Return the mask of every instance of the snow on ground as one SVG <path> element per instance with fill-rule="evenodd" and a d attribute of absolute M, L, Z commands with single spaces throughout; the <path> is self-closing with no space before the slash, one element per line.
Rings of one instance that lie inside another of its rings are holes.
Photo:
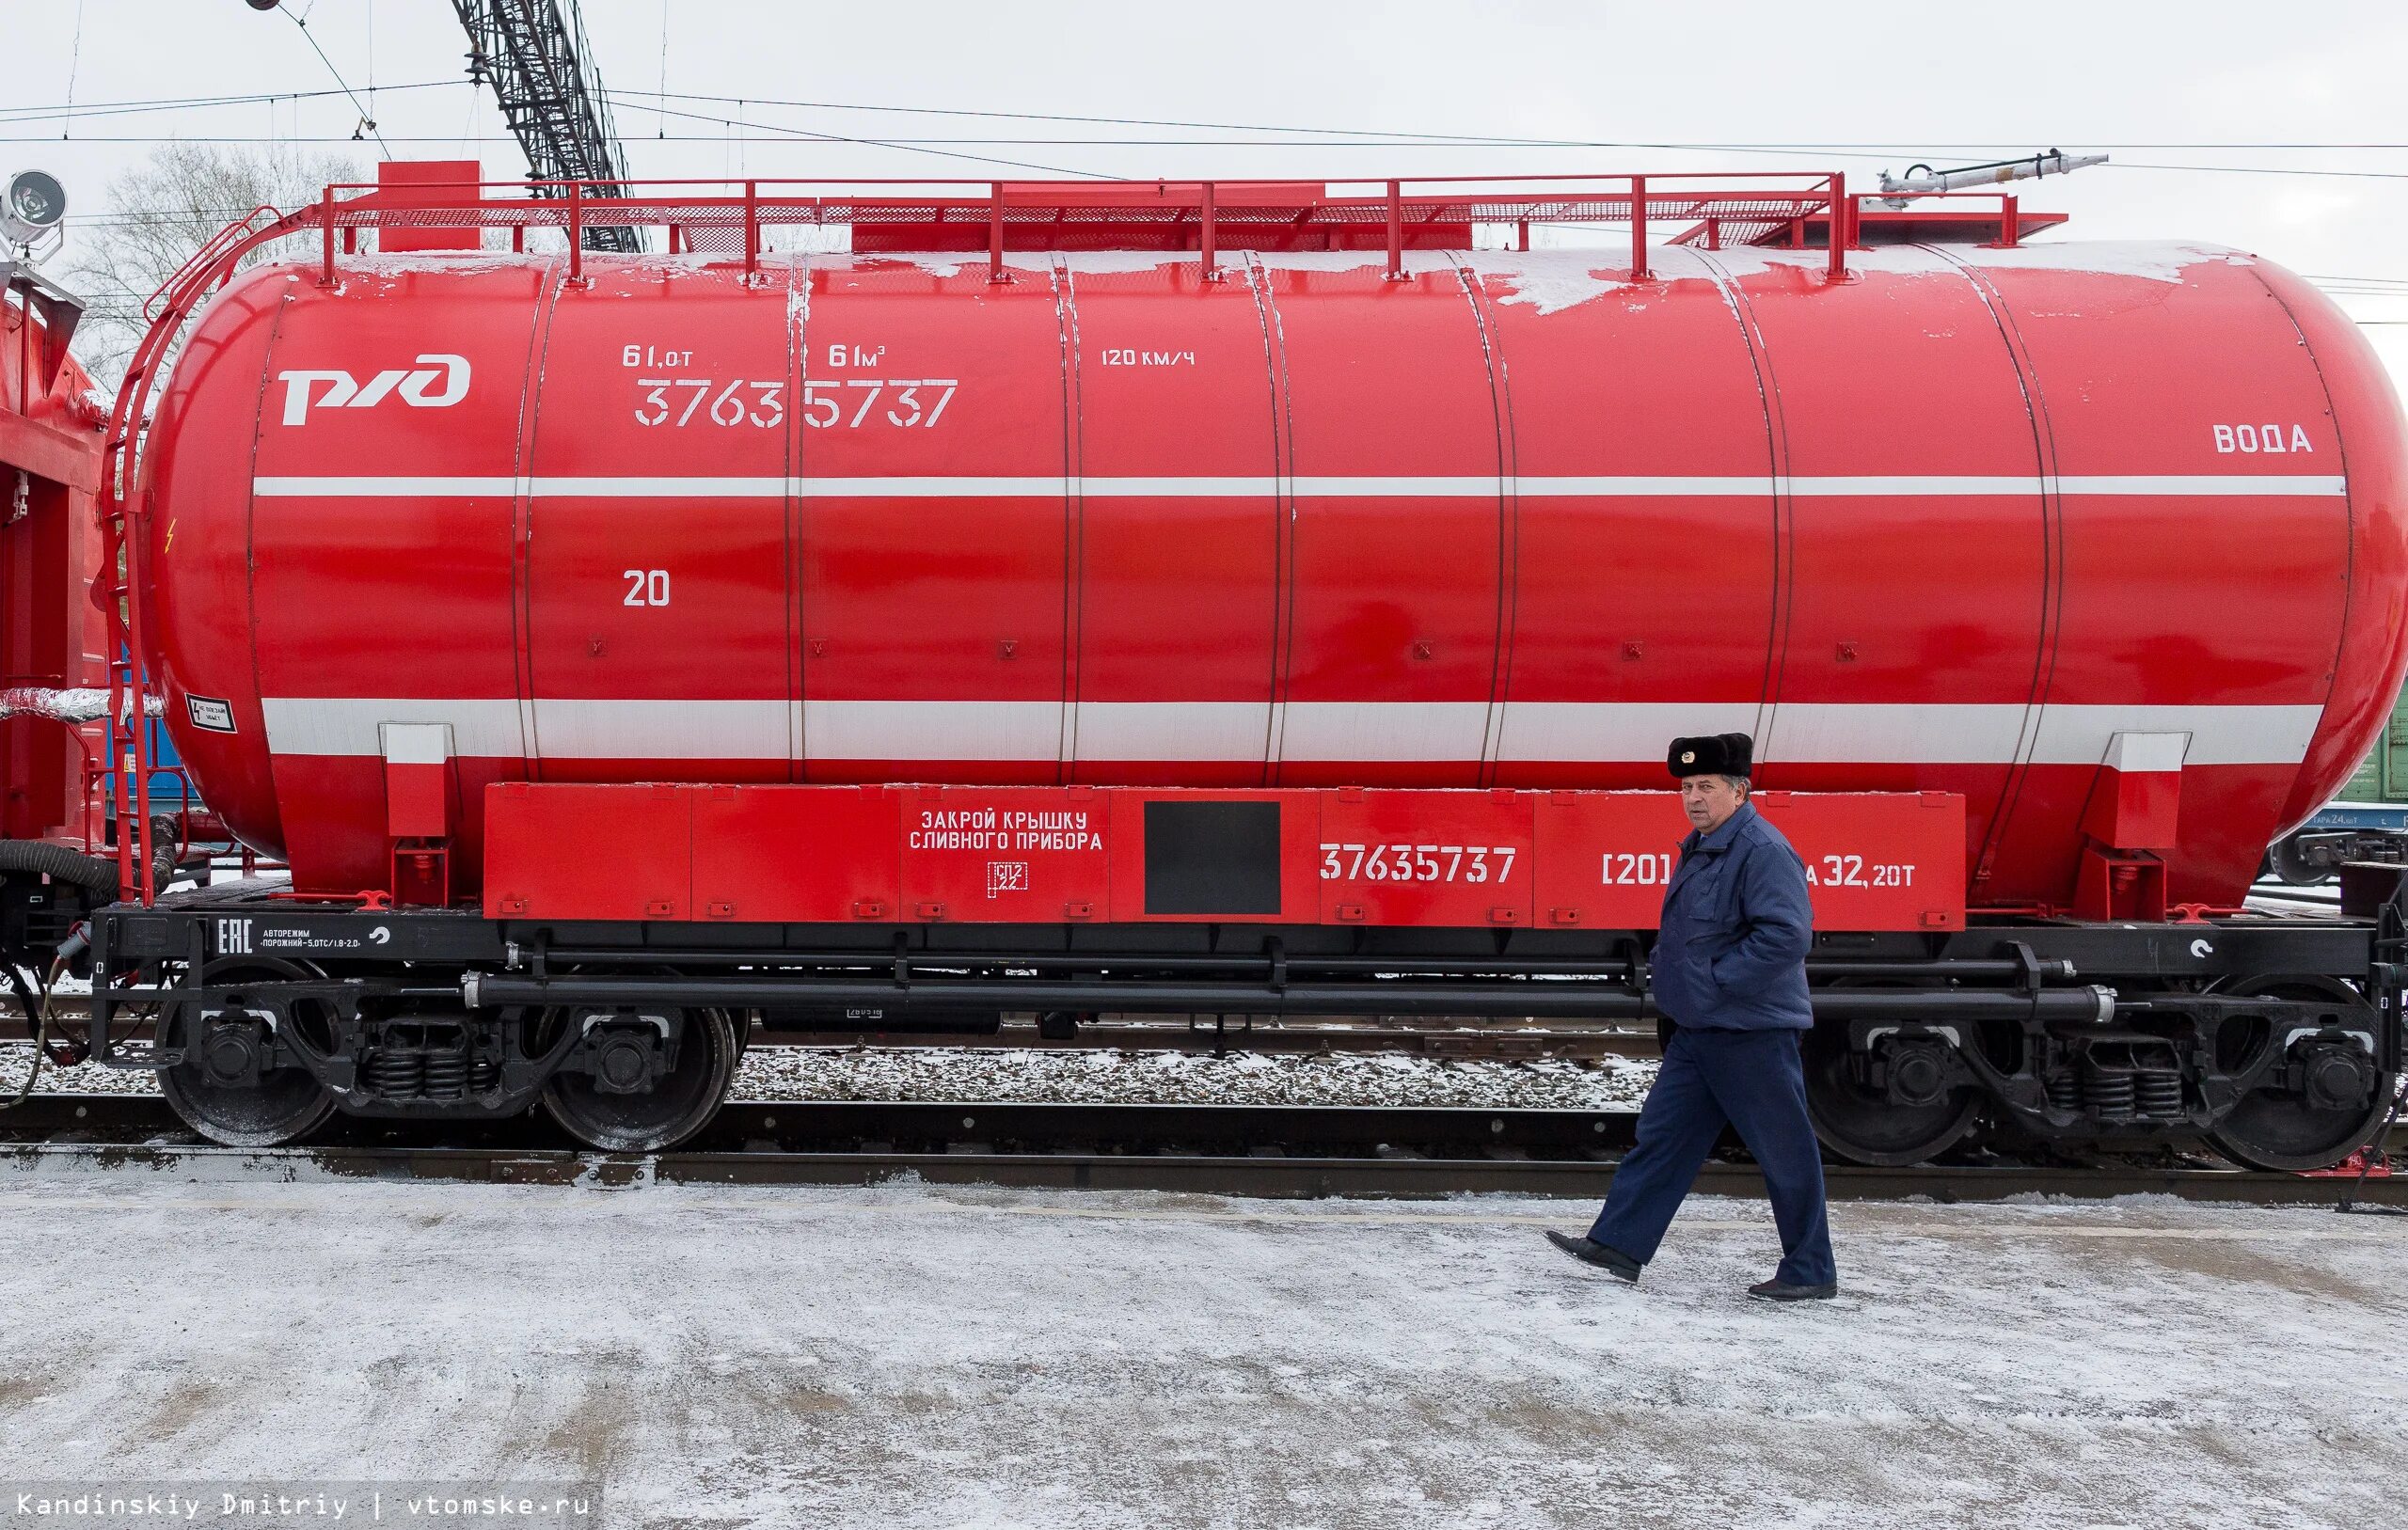
<path fill-rule="evenodd" d="M 542 1189 L 356 1182 L 188 1182 L 158 1173 L 58 1170 L 0 1174 L 15 1336 L 0 1352 L 0 1480 L 601 1480 L 606 1522 L 624 1525 L 1460 1527 L 1465 1526 L 2358 1526 L 2395 1522 L 2408 1390 L 2408 1226 L 2318 1212 L 2176 1204 L 1836 1207 L 1844 1300 L 1781 1309 L 1742 1299 L 1776 1251 L 1762 1206 L 1720 1199 L 1695 1204 L 1640 1288 L 1624 1288 L 1545 1246 L 1539 1227 L 1581 1225 L 1585 1205 L 1515 1199 L 1348 1203 L 934 1187 Z"/>
<path fill-rule="evenodd" d="M 756 1046 L 748 1050 L 730 1093 L 734 1099 L 771 1101 L 845 1100 L 1344 1105 L 1595 1110 L 1636 1109 L 1655 1076 L 1656 1061 L 1608 1058 L 1594 1062 L 1444 1060 L 1398 1053 L 1234 1054 L 1222 1058 L 1178 1052 L 1038 1049 L 798 1048 Z M 151 1075 L 87 1065 L 71 1069 L 43 1068 L 40 1093 L 154 1093 Z M 0 1046 L 0 1098 L 12 1094 L 23 1080 L 29 1045 Z"/>

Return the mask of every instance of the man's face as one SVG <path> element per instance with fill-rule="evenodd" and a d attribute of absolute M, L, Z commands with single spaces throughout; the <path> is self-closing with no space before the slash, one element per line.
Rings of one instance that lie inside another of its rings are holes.
<path fill-rule="evenodd" d="M 1684 810 L 1693 828 L 1701 833 L 1711 833 L 1728 820 L 1745 800 L 1744 791 L 1728 778 L 1719 775 L 1700 775 L 1682 778 L 1680 788 Z"/>

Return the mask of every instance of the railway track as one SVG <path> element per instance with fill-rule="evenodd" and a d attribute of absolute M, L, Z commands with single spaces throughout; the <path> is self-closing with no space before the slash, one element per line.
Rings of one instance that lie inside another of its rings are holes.
<path fill-rule="evenodd" d="M 223 1148 L 197 1142 L 156 1098 L 137 1096 L 41 1096 L 1 1122 L 0 1159 L 23 1173 L 137 1168 L 207 1180 L 313 1177 L 605 1186 L 642 1183 L 867 1184 L 907 1175 L 936 1183 L 1041 1188 L 1147 1190 L 1270 1197 L 1431 1196 L 1477 1192 L 1601 1197 L 1632 1134 L 1636 1114 L 1617 1112 L 1291 1107 L 843 1102 L 733 1102 L 689 1149 L 638 1159 L 567 1149 L 543 1124 L 524 1118 L 480 1128 L 342 1120 L 317 1145 L 262 1150 Z M 2255 1204 L 2365 1204 L 2408 1207 L 2408 1178 L 2267 1175 L 2161 1157 L 2086 1163 L 1984 1161 L 1900 1169 L 1830 1168 L 1828 1180 L 1834 1199 L 1988 1202 L 2033 1194 L 2089 1199 L 2141 1193 Z M 1709 1192 L 1762 1193 L 1754 1166 L 1738 1161 L 1710 1163 L 1698 1183 Z M 2392 1152 L 2408 1152 L 2408 1128 L 2394 1132 Z"/>

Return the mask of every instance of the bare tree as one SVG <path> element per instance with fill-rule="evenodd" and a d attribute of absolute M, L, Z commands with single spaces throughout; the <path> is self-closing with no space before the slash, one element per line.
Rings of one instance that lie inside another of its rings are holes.
<path fill-rule="evenodd" d="M 316 199 L 325 184 L 360 180 L 358 165 L 341 153 L 305 153 L 288 145 L 256 149 L 170 141 L 154 150 L 147 163 L 116 178 L 109 186 L 109 211 L 96 218 L 70 222 L 69 232 L 73 260 L 60 278 L 89 304 L 76 337 L 77 355 L 105 388 L 114 388 L 149 323 L 142 310 L 148 298 L 223 227 L 264 205 L 283 212 Z M 293 257 L 294 241 L 280 241 L 247 255 L 243 265 Z"/>

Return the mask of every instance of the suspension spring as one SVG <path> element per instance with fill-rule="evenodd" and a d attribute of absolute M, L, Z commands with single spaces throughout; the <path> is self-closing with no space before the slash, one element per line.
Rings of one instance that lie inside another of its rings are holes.
<path fill-rule="evenodd" d="M 2069 1112 L 2079 1112 L 2083 1105 L 2083 1096 L 2079 1075 L 2072 1067 L 2067 1067 L 2052 1071 L 2046 1075 L 2044 1082 L 2049 1104 L 2053 1109 Z"/>
<path fill-rule="evenodd" d="M 2105 1117 L 2129 1117 L 2135 1112 L 2136 1086 L 2134 1074 L 2127 1068 L 2103 1066 L 2095 1062 L 2085 1062 L 2083 1080 L 2085 1105 Z"/>
<path fill-rule="evenodd" d="M 362 1072 L 371 1088 L 389 1098 L 418 1097 L 424 1089 L 427 1072 L 427 1057 L 423 1051 L 410 1049 L 381 1048 L 371 1051 L 362 1066 Z"/>
<path fill-rule="evenodd" d="M 2150 1117 L 2178 1118 L 2183 1113 L 2183 1091 L 2179 1074 L 2169 1070 L 2148 1070 L 2138 1074 L 2135 1080 L 2135 1104 L 2138 1113 Z"/>
<path fill-rule="evenodd" d="M 429 1050 L 424 1059 L 424 1085 L 427 1097 L 437 1099 L 457 1099 L 465 1094 L 470 1069 L 469 1061 L 465 1049 Z"/>

